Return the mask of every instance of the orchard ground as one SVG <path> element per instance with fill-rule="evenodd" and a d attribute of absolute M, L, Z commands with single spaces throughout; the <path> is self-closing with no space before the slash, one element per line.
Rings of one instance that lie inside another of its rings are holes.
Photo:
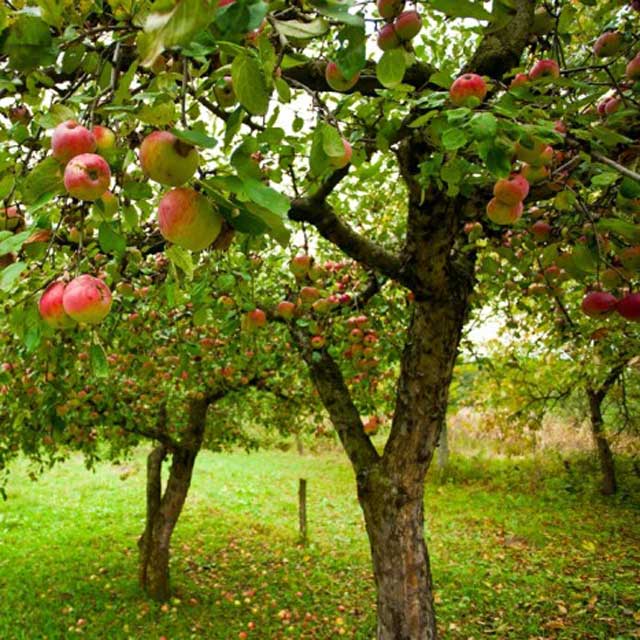
<path fill-rule="evenodd" d="M 301 456 L 292 452 L 202 454 L 197 463 L 193 487 L 173 540 L 172 577 L 176 598 L 162 606 L 145 599 L 136 585 L 136 542 L 144 523 L 144 454 L 142 450 L 122 466 L 100 464 L 94 474 L 86 471 L 77 457 L 31 483 L 26 462 L 14 466 L 8 488 L 9 500 L 0 504 L 0 639 L 11 640 L 74 638 L 188 639 L 279 638 L 374 638 L 374 590 L 362 515 L 355 498 L 352 472 L 344 456 L 337 452 Z M 573 458 L 568 470 L 557 455 L 554 459 L 452 458 L 446 477 L 432 469 L 427 488 L 427 526 L 443 638 L 584 639 L 640 639 L 640 585 L 637 580 L 640 563 L 640 481 L 622 460 L 622 491 L 616 499 L 603 499 L 595 491 L 595 471 L 589 458 Z M 297 479 L 302 476 L 309 480 L 310 545 L 305 548 L 297 545 Z"/>

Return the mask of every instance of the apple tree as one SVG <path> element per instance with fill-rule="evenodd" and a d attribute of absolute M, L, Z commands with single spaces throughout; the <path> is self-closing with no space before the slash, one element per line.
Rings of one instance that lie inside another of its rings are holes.
<path fill-rule="evenodd" d="M 95 280 L 65 278 L 65 271 L 116 286 L 129 254 L 157 245 L 176 271 L 167 290 L 168 306 L 174 306 L 179 272 L 190 273 L 236 233 L 269 265 L 280 266 L 280 246 L 304 237 L 307 256 L 322 238 L 370 273 L 371 285 L 361 302 L 373 301 L 388 286 L 408 292 L 391 298 L 404 320 L 389 433 L 383 451 L 376 450 L 365 428 L 349 368 L 355 359 L 318 334 L 319 321 L 292 315 L 287 327 L 352 464 L 369 537 L 378 595 L 378 638 L 419 640 L 437 637 L 432 581 L 424 533 L 424 479 L 443 427 L 452 373 L 478 274 L 499 269 L 501 260 L 519 261 L 527 254 L 501 244 L 498 258 L 484 256 L 468 234 L 502 235 L 504 227 L 528 227 L 534 205 L 551 208 L 566 230 L 555 247 L 559 254 L 593 255 L 597 265 L 635 243 L 639 175 L 635 169 L 639 75 L 637 3 L 517 0 L 395 2 L 220 0 L 109 1 L 98 5 L 30 1 L 7 3 L 0 12 L 0 92 L 7 105 L 0 162 L 0 195 L 5 203 L 0 289 L 14 307 L 26 348 L 37 349 L 40 320 L 33 304 L 34 283 L 63 282 L 57 297 L 40 311 L 49 324 L 95 323 L 109 310 L 105 288 Z M 245 333 L 263 327 L 275 309 L 246 308 Z M 616 307 L 628 321 L 638 320 L 638 297 L 628 290 Z M 600 267 L 577 277 L 590 286 L 600 285 Z M 353 316 L 363 352 L 368 327 Z M 584 223 L 594 226 L 593 242 L 580 243 Z M 389 185 L 405 198 L 383 198 Z M 383 323 L 363 313 L 378 333 Z M 109 256 L 104 268 L 96 260 L 96 253 Z M 84 236 L 93 225 L 93 244 Z M 612 245 L 599 242 L 606 232 Z"/>

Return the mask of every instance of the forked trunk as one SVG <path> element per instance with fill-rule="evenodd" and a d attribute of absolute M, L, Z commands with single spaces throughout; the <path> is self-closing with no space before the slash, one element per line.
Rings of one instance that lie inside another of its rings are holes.
<path fill-rule="evenodd" d="M 148 456 L 147 479 L 147 515 L 145 529 L 138 543 L 140 554 L 139 578 L 143 590 L 153 599 L 159 601 L 168 600 L 170 593 L 170 583 L 169 566 L 171 537 L 187 497 L 197 456 L 201 448 L 204 433 L 207 407 L 207 402 L 203 400 L 193 400 L 190 406 L 189 426 L 180 443 L 174 443 L 171 450 L 172 462 L 165 490 L 162 494 L 161 471 L 162 463 L 169 452 L 164 445 L 157 446 Z"/>
<path fill-rule="evenodd" d="M 140 555 L 140 576 L 142 589 L 154 600 L 163 601 L 169 599 L 170 591 L 169 562 L 171 537 L 185 502 L 190 485 L 196 454 L 180 448 L 172 453 L 172 463 L 166 488 L 159 505 L 154 510 L 155 494 L 148 512 L 146 528 L 139 541 Z"/>
<path fill-rule="evenodd" d="M 601 486 L 601 493 L 604 495 L 614 495 L 617 491 L 617 482 L 614 457 L 608 440 L 604 432 L 604 421 L 602 413 L 602 408 L 603 394 L 589 390 L 588 392 L 590 411 L 590 418 L 592 435 L 597 452 L 602 475 Z"/>
<path fill-rule="evenodd" d="M 437 636 L 429 558 L 424 538 L 423 485 L 419 483 L 407 490 L 394 485 L 392 481 L 387 479 L 359 489 L 359 498 L 364 514 L 371 550 L 377 593 L 377 640 L 434 640 Z"/>

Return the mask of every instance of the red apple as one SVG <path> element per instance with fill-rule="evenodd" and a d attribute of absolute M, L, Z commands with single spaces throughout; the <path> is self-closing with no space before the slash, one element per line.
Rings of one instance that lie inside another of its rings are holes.
<path fill-rule="evenodd" d="M 635 81 L 640 80 L 640 53 L 638 53 L 628 64 L 626 68 L 626 75 L 629 80 Z"/>
<path fill-rule="evenodd" d="M 12 124 L 16 124 L 19 123 L 24 125 L 28 125 L 30 123 L 32 116 L 29 109 L 24 105 L 19 105 L 9 108 L 8 115 L 9 119 Z"/>
<path fill-rule="evenodd" d="M 493 193 L 496 198 L 508 205 L 514 205 L 524 200 L 527 196 L 529 192 L 529 184 L 525 178 L 519 174 L 512 174 L 511 178 L 498 180 L 494 186 Z"/>
<path fill-rule="evenodd" d="M 160 231 L 164 238 L 186 249 L 193 251 L 200 251 L 210 246 L 222 231 L 223 219 L 215 207 L 205 196 L 191 188 L 179 187 L 167 192 L 162 198 L 158 207 L 158 215 Z"/>
<path fill-rule="evenodd" d="M 112 299 L 110 290 L 104 282 L 98 278 L 88 275 L 81 275 L 70 282 L 63 291 L 63 306 L 65 313 L 78 323 L 96 324 L 102 321 L 107 315 L 111 307 Z"/>
<path fill-rule="evenodd" d="M 69 120 L 62 123 L 55 128 L 52 135 L 51 146 L 53 157 L 63 164 L 65 164 L 74 157 L 82 154 L 93 153 L 96 149 L 96 141 L 92 133 L 86 128 L 74 120 Z"/>
<path fill-rule="evenodd" d="M 620 253 L 619 257 L 622 263 L 625 268 L 633 271 L 640 270 L 640 246 L 634 246 L 623 249 Z"/>
<path fill-rule="evenodd" d="M 76 324 L 74 320 L 68 316 L 63 307 L 63 296 L 65 289 L 65 283 L 61 281 L 57 281 L 50 284 L 46 289 L 40 298 L 38 306 L 39 312 L 43 320 L 50 326 L 57 329 L 69 328 Z"/>
<path fill-rule="evenodd" d="M 487 215 L 492 222 L 503 225 L 508 224 L 512 224 L 518 220 L 522 215 L 523 211 L 523 205 L 521 201 L 514 205 L 509 205 L 495 198 L 494 198 L 487 204 Z"/>
<path fill-rule="evenodd" d="M 24 227 L 24 218 L 20 215 L 16 206 L 10 206 L 0 210 L 0 230 L 17 231 Z"/>
<path fill-rule="evenodd" d="M 352 155 L 352 148 L 349 142 L 344 138 L 342 138 L 344 153 L 342 156 L 332 156 L 330 159 L 330 165 L 338 169 L 346 166 L 350 163 Z"/>
<path fill-rule="evenodd" d="M 624 318 L 631 321 L 640 321 L 640 293 L 629 293 L 619 301 L 616 308 L 618 313 Z"/>
<path fill-rule="evenodd" d="M 318 335 L 316 335 L 311 338 L 311 345 L 313 349 L 320 349 L 324 347 L 326 341 L 325 340 L 324 336 Z"/>
<path fill-rule="evenodd" d="M 560 76 L 560 69 L 558 63 L 552 59 L 543 59 L 537 61 L 529 72 L 529 77 L 531 80 L 548 79 L 558 79 Z"/>
<path fill-rule="evenodd" d="M 111 176 L 109 166 L 101 156 L 93 153 L 85 153 L 74 157 L 67 163 L 64 173 L 64 184 L 67 191 L 71 196 L 81 200 L 94 201 L 99 198 L 108 190 Z"/>
<path fill-rule="evenodd" d="M 92 133 L 96 141 L 96 145 L 98 152 L 103 152 L 111 150 L 115 147 L 116 137 L 114 132 L 107 127 L 101 125 L 97 125 L 92 128 Z"/>
<path fill-rule="evenodd" d="M 244 316 L 242 324 L 243 326 L 242 328 L 247 331 L 254 331 L 265 326 L 267 322 L 266 316 L 265 312 L 258 308 L 250 312 L 249 312 Z"/>
<path fill-rule="evenodd" d="M 615 309 L 618 302 L 615 296 L 608 292 L 592 291 L 585 296 L 581 304 L 581 308 L 584 313 L 591 317 L 603 317 L 609 314 Z"/>
<path fill-rule="evenodd" d="M 295 278 L 299 280 L 303 279 L 308 275 L 312 262 L 311 257 L 305 254 L 299 254 L 292 258 L 290 262 L 289 267 Z"/>
<path fill-rule="evenodd" d="M 477 74 L 467 73 L 456 79 L 451 86 L 449 92 L 449 96 L 452 103 L 457 106 L 475 107 L 482 103 L 487 93 L 487 86 L 483 78 Z"/>
<path fill-rule="evenodd" d="M 143 141 L 140 148 L 140 160 L 144 173 L 153 180 L 162 184 L 173 186 L 180 186 L 189 180 L 195 172 L 199 164 L 199 156 L 197 150 L 191 145 L 179 139 L 170 132 L 162 131 L 156 131 L 147 136 Z"/>
<path fill-rule="evenodd" d="M 315 287 L 306 286 L 301 288 L 300 293 L 300 298 L 302 303 L 310 305 L 321 297 L 320 291 Z"/>
<path fill-rule="evenodd" d="M 593 48 L 594 55 L 599 58 L 609 57 L 618 53 L 622 45 L 622 33 L 615 31 L 609 31 L 602 34 L 596 41 Z"/>
<path fill-rule="evenodd" d="M 385 24 L 378 33 L 377 43 L 379 48 L 383 51 L 390 50 L 396 48 L 400 45 L 400 40 L 398 37 L 392 24 Z"/>
<path fill-rule="evenodd" d="M 622 98 L 615 96 L 612 96 L 602 99 L 597 106 L 597 110 L 599 114 L 603 117 L 610 115 L 618 111 L 622 104 Z"/>
<path fill-rule="evenodd" d="M 381 17 L 386 20 L 391 20 L 400 14 L 404 8 L 405 0 L 377 0 L 377 5 L 378 11 Z"/>
<path fill-rule="evenodd" d="M 357 73 L 350 79 L 345 78 L 335 62 L 330 62 L 326 65 L 325 72 L 325 78 L 328 85 L 335 91 L 344 92 L 349 90 L 355 86 L 359 80 L 360 74 Z"/>
<path fill-rule="evenodd" d="M 422 27 L 422 21 L 419 13 L 413 10 L 402 12 L 396 19 L 393 24 L 397 37 L 402 41 L 408 41 L 414 38 L 420 31 Z"/>
<path fill-rule="evenodd" d="M 287 301 L 281 301 L 277 306 L 277 312 L 279 316 L 286 320 L 291 320 L 294 316 L 296 306 L 293 302 Z"/>
<path fill-rule="evenodd" d="M 512 89 L 523 86 L 525 86 L 530 83 L 530 79 L 527 73 L 517 73 L 515 77 L 511 81 L 509 88 Z"/>
<path fill-rule="evenodd" d="M 537 220 L 531 227 L 531 232 L 538 241 L 545 241 L 548 239 L 552 229 L 551 225 L 547 222 L 542 220 Z"/>

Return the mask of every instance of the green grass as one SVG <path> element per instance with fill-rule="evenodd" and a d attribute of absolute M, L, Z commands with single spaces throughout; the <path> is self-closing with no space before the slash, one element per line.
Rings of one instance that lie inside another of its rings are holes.
<path fill-rule="evenodd" d="M 250 638 L 374 638 L 375 621 L 374 589 L 370 572 L 367 542 L 350 469 L 340 453 L 301 457 L 293 453 L 203 454 L 197 464 L 192 490 L 173 539 L 172 574 L 175 598 L 163 607 L 144 599 L 136 584 L 136 543 L 144 518 L 144 454 L 132 460 L 137 471 L 123 481 L 120 469 L 104 463 L 95 473 L 87 472 L 76 458 L 31 483 L 25 462 L 14 466 L 7 503 L 0 503 L 0 636 L 1 640 L 59 638 L 131 639 L 232 639 L 245 630 Z M 600 499 L 585 479 L 591 471 L 577 464 L 569 476 L 555 463 L 475 460 L 455 460 L 447 479 L 432 477 L 427 488 L 427 524 L 442 635 L 446 639 L 510 638 L 521 640 L 544 638 L 607 639 L 640 638 L 640 546 L 640 512 L 635 491 L 613 500 Z M 297 547 L 296 491 L 299 476 L 309 479 L 310 546 Z"/>

